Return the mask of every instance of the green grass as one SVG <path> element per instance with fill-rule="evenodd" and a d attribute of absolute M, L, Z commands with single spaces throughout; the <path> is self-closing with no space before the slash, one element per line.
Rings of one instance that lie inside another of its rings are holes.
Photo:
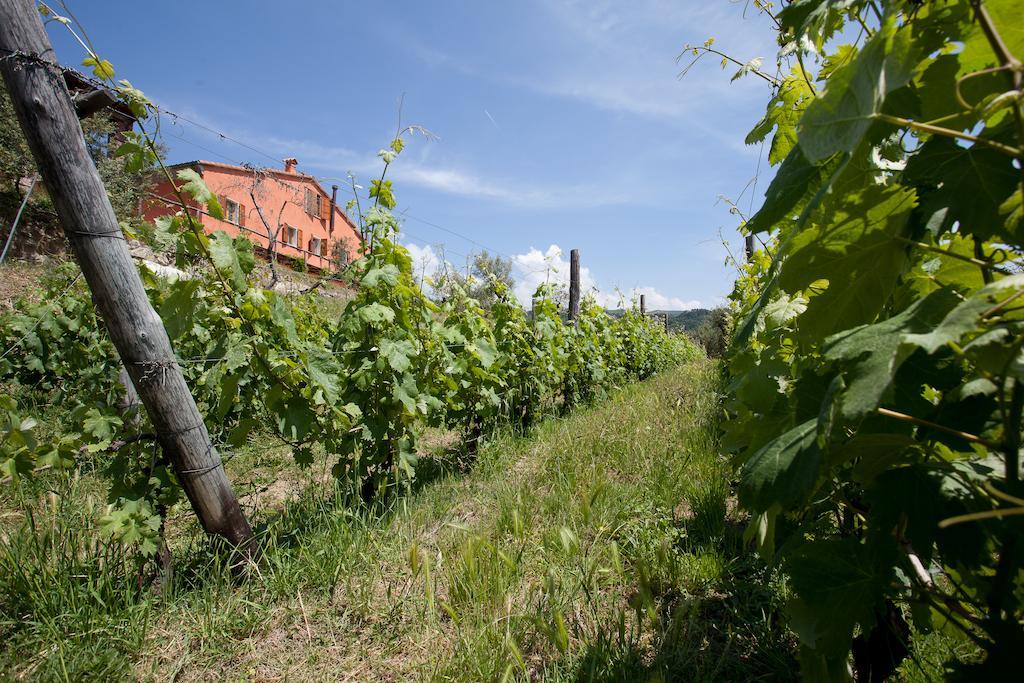
<path fill-rule="evenodd" d="M 99 507 L 96 482 L 85 476 L 62 482 L 61 497 L 38 490 L 1 501 L 5 518 L 0 530 L 0 672 L 19 679 L 288 680 L 437 680 L 444 681 L 783 680 L 795 677 L 794 639 L 780 623 L 781 580 L 742 546 L 742 520 L 729 496 L 728 468 L 715 443 L 715 366 L 700 361 L 642 384 L 629 386 L 591 407 L 543 423 L 528 437 L 502 435 L 485 444 L 470 471 L 462 474 L 442 461 L 423 469 L 423 481 L 384 510 L 356 508 L 322 478 L 322 463 L 300 472 L 281 450 L 254 448 L 229 463 L 229 472 L 266 544 L 265 563 L 243 581 L 233 581 L 185 509 L 173 516 L 169 536 L 177 560 L 174 578 L 159 593 L 136 564 L 97 540 L 94 524 Z"/>

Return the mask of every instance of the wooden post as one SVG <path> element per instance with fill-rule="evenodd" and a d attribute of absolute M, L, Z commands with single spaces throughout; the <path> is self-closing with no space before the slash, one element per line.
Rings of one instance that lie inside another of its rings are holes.
<path fill-rule="evenodd" d="M 643 293 L 640 296 L 640 311 L 641 315 L 646 315 L 646 297 Z"/>
<path fill-rule="evenodd" d="M 101 180 L 86 147 L 76 113 L 33 0 L 0 0 L 0 44 L 15 53 L 0 59 L 0 68 L 16 113 L 64 229 L 111 338 L 150 417 L 160 443 L 205 530 L 226 540 L 248 559 L 258 552 L 252 531 L 240 507 L 193 398 L 179 368 L 162 321 L 151 306 Z"/>
<path fill-rule="evenodd" d="M 580 304 L 580 257 L 578 249 L 572 249 L 570 253 L 570 282 L 568 312 L 568 318 L 570 321 L 574 320 L 579 316 Z"/>
<path fill-rule="evenodd" d="M 746 261 L 750 262 L 751 259 L 754 252 L 754 235 L 746 235 L 745 240 L 745 251 Z"/>

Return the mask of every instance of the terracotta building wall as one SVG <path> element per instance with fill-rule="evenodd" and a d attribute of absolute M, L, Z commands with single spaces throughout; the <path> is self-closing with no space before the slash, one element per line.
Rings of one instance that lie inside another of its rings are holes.
<path fill-rule="evenodd" d="M 200 218 L 207 233 L 221 230 L 233 236 L 244 234 L 257 245 L 267 248 L 269 244 L 266 227 L 259 212 L 275 231 L 281 226 L 277 238 L 278 255 L 296 258 L 316 268 L 329 269 L 335 243 L 342 243 L 351 261 L 358 257 L 359 240 L 358 231 L 339 207 L 335 207 L 334 230 L 330 232 L 330 198 L 311 177 L 293 171 L 294 164 L 285 165 L 288 170 L 267 170 L 256 173 L 248 169 L 211 162 L 200 161 L 189 165 L 198 171 L 212 192 L 217 195 L 225 212 L 225 221 L 200 212 Z M 173 214 L 180 208 L 167 180 L 157 183 L 143 204 L 142 217 L 150 221 L 161 215 Z M 310 242 L 315 238 L 320 240 L 320 256 L 315 254 L 316 246 Z M 197 209 L 194 203 L 189 201 L 190 208 Z M 236 213 L 233 204 L 239 205 Z"/>

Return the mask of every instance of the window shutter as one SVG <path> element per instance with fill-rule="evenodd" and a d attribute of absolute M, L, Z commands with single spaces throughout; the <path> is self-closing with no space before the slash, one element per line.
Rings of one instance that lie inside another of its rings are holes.
<path fill-rule="evenodd" d="M 301 250 L 303 243 L 303 230 L 297 230 L 297 238 L 295 246 Z"/>
<path fill-rule="evenodd" d="M 247 210 L 246 205 L 239 203 L 239 208 L 238 225 L 241 227 L 245 227 L 245 223 Z"/>

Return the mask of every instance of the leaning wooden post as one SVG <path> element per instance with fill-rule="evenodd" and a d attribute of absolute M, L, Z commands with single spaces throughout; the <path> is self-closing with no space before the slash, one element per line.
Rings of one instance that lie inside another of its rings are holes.
<path fill-rule="evenodd" d="M 746 235 L 745 240 L 745 251 L 746 261 L 750 262 L 754 252 L 754 235 Z"/>
<path fill-rule="evenodd" d="M 579 317 L 580 303 L 580 257 L 578 249 L 572 249 L 570 253 L 570 282 L 568 312 L 568 319 L 571 321 Z"/>
<path fill-rule="evenodd" d="M 0 0 L 0 44 L 11 52 L 0 57 L 0 68 L 22 129 L 73 250 L 113 342 L 150 417 L 160 443 L 205 530 L 228 541 L 247 558 L 255 557 L 257 548 L 252 531 L 240 507 L 193 398 L 179 368 L 162 321 L 151 306 L 101 180 L 87 149 L 75 110 L 33 0 Z"/>
<path fill-rule="evenodd" d="M 646 298 L 644 294 L 640 294 L 640 312 L 642 316 L 646 314 Z"/>

